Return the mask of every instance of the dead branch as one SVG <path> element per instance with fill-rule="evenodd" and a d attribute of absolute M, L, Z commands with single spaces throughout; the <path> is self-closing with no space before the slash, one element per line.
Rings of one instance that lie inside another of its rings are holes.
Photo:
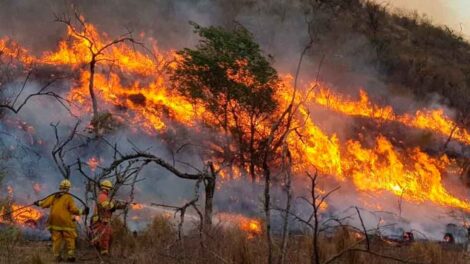
<path fill-rule="evenodd" d="M 17 105 L 19 99 L 23 92 L 27 82 L 30 76 L 29 72 L 23 84 L 23 86 L 13 100 L 13 102 L 0 103 L 0 109 L 6 109 L 16 114 L 18 114 L 23 107 L 33 98 L 39 96 L 44 96 L 51 97 L 55 99 L 70 113 L 71 113 L 69 106 L 70 102 L 66 99 L 62 97 L 54 92 L 47 90 L 50 86 L 59 80 L 59 78 L 56 78 L 45 83 L 38 91 L 27 96 Z"/>
<path fill-rule="evenodd" d="M 366 242 L 367 250 L 370 250 L 370 242 L 368 234 L 365 226 L 360 212 L 358 208 L 359 207 L 355 207 L 356 211 L 357 211 L 358 217 L 361 223 L 361 227 L 362 225 L 364 236 L 365 234 Z"/>
<path fill-rule="evenodd" d="M 58 131 L 58 127 L 59 123 L 51 124 L 52 128 L 53 127 L 56 140 L 56 143 L 52 149 L 52 153 L 53 159 L 57 167 L 62 175 L 65 179 L 70 179 L 71 167 L 75 164 L 67 164 L 65 160 L 65 156 L 68 151 L 64 148 L 75 138 L 80 121 L 77 121 L 67 137 L 61 140 Z"/>
<path fill-rule="evenodd" d="M 176 176 L 184 179 L 197 180 L 201 177 L 201 173 L 194 174 L 183 172 L 177 169 L 169 163 L 162 159 L 152 154 L 147 153 L 143 153 L 137 152 L 137 153 L 126 155 L 124 155 L 120 158 L 116 160 L 107 168 L 102 171 L 103 176 L 104 175 L 108 174 L 119 166 L 124 162 L 132 160 L 137 160 L 154 163 L 164 168 L 172 173 Z M 211 177 L 207 173 L 203 178 Z"/>
<path fill-rule="evenodd" d="M 107 141 L 106 142 L 114 151 L 114 159 L 109 166 L 102 168 L 100 172 L 91 177 L 84 171 L 83 166 L 89 165 L 78 160 L 78 170 L 87 180 L 95 186 L 94 194 L 96 198 L 96 187 L 101 180 L 115 178 L 115 184 L 110 196 L 112 197 L 117 193 L 120 187 L 126 185 L 131 186 L 130 198 L 132 203 L 134 186 L 137 181 L 137 176 L 143 168 L 150 164 L 155 164 L 169 171 L 176 176 L 185 179 L 196 181 L 195 198 L 186 204 L 180 207 L 171 206 L 153 203 L 152 206 L 162 206 L 168 208 L 174 209 L 180 214 L 181 222 L 184 222 L 184 215 L 187 208 L 193 208 L 197 213 L 201 220 L 200 227 L 201 233 L 204 225 L 212 225 L 212 205 L 215 189 L 215 184 L 218 171 L 214 169 L 212 163 L 208 162 L 206 166 L 202 170 L 192 167 L 198 173 L 191 173 L 183 172 L 161 158 L 149 153 L 142 152 L 136 146 L 134 149 L 135 153 L 126 155 L 121 153 L 116 146 Z M 203 215 L 195 203 L 199 200 L 199 189 L 201 181 L 205 187 L 205 210 Z"/>
<path fill-rule="evenodd" d="M 452 129 L 447 139 L 442 148 L 442 153 L 445 153 L 446 149 L 447 149 L 448 145 L 451 141 L 455 132 L 458 128 L 458 124 L 456 122 Z"/>
<path fill-rule="evenodd" d="M 141 171 L 145 166 L 147 164 L 143 164 L 142 166 L 138 168 L 138 169 L 134 174 L 134 176 L 131 183 L 131 188 L 128 202 L 131 203 L 134 201 L 135 195 L 135 186 L 138 181 L 138 177 Z M 124 210 L 124 225 L 127 226 L 127 219 L 129 208 L 130 207 L 126 207 Z"/>
<path fill-rule="evenodd" d="M 83 40 L 88 43 L 88 48 L 91 58 L 88 63 L 90 76 L 89 79 L 88 89 L 92 103 L 93 113 L 93 118 L 95 121 L 99 114 L 98 109 L 98 102 L 95 94 L 94 87 L 94 80 L 96 65 L 99 62 L 107 59 L 100 59 L 100 57 L 104 56 L 104 52 L 109 48 L 120 43 L 129 42 L 143 46 L 143 43 L 138 42 L 131 37 L 131 32 L 128 32 L 121 37 L 113 40 L 107 43 L 100 47 L 98 46 L 96 41 L 91 34 L 87 31 L 87 25 L 84 19 L 77 10 L 74 10 L 75 19 L 78 23 L 83 33 L 81 33 L 73 23 L 71 17 L 64 15 L 60 16 L 56 15 L 55 21 L 65 24 L 75 37 Z M 99 124 L 95 124 L 94 128 L 95 134 L 98 134 L 99 128 Z"/>
<path fill-rule="evenodd" d="M 287 248 L 289 236 L 289 213 L 291 209 L 292 193 L 291 187 L 292 175 L 291 176 L 292 170 L 292 159 L 291 154 L 288 147 L 287 142 L 285 142 L 282 154 L 283 163 L 283 171 L 285 171 L 284 184 L 284 190 L 286 194 L 287 199 L 286 204 L 282 227 L 281 251 L 278 263 L 282 264 L 285 262 L 285 258 L 287 253 Z"/>

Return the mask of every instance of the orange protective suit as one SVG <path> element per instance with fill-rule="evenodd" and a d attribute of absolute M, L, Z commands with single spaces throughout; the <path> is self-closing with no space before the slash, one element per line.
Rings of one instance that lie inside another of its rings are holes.
<path fill-rule="evenodd" d="M 94 214 L 92 218 L 91 228 L 92 232 L 92 244 L 98 248 L 101 254 L 105 255 L 109 254 L 109 250 L 111 241 L 112 234 L 111 221 L 112 214 L 116 208 L 114 202 L 109 199 L 109 195 L 107 190 L 102 190 L 98 196 L 96 205 L 94 209 Z"/>
<path fill-rule="evenodd" d="M 43 208 L 50 208 L 50 212 L 47 224 L 49 231 L 50 229 L 52 240 L 52 250 L 55 257 L 59 257 L 63 242 L 65 242 L 67 253 L 69 257 L 73 257 L 75 253 L 75 243 L 77 236 L 76 225 L 73 219 L 73 215 L 81 215 L 82 212 L 76 206 L 71 195 L 65 192 L 59 193 L 49 197 L 39 202 L 39 206 Z"/>

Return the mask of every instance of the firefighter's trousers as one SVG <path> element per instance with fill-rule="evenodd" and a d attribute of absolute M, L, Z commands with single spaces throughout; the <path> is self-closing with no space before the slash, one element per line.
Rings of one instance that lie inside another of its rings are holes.
<path fill-rule="evenodd" d="M 99 249 L 101 254 L 109 254 L 110 243 L 111 243 L 112 230 L 111 226 L 109 222 L 100 221 L 94 222 L 91 227 L 92 231 L 92 243 Z"/>
<path fill-rule="evenodd" d="M 52 230 L 51 229 L 52 246 L 52 250 L 54 257 L 56 257 L 60 256 L 61 251 L 62 247 L 62 244 L 65 243 L 65 245 L 67 256 L 71 257 L 74 256 L 75 252 L 76 241 L 77 235 L 76 231 Z"/>

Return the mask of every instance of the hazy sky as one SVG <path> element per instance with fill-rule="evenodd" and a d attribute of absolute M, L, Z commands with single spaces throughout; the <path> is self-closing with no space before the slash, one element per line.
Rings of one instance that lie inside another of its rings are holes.
<path fill-rule="evenodd" d="M 375 0 L 380 3 L 389 3 L 393 7 L 403 8 L 413 10 L 417 10 L 421 13 L 425 13 L 429 17 L 437 24 L 443 24 L 447 25 L 459 33 L 462 28 L 462 32 L 466 37 L 470 37 L 470 0 Z"/>

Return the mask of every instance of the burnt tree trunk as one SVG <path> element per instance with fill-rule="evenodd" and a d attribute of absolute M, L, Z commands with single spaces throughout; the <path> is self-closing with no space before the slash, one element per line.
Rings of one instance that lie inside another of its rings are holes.
<path fill-rule="evenodd" d="M 253 120 L 251 120 L 250 123 L 250 144 L 249 148 L 250 154 L 250 165 L 249 169 L 253 184 L 254 183 L 256 182 L 255 165 L 255 150 L 254 145 L 255 129 L 255 125 Z"/>
<path fill-rule="evenodd" d="M 213 203 L 213 199 L 215 191 L 216 183 L 216 174 L 212 163 L 209 164 L 209 165 L 211 176 L 210 178 L 206 178 L 205 183 L 205 198 L 204 219 L 204 225 L 207 226 L 211 226 L 212 224 Z"/>
<path fill-rule="evenodd" d="M 265 180 L 264 200 L 264 209 L 265 213 L 266 229 L 267 240 L 268 252 L 268 264 L 274 263 L 273 262 L 272 246 L 271 225 L 270 202 L 271 201 L 270 194 L 271 175 L 269 166 L 267 162 L 267 155 L 266 155 L 263 162 L 263 172 Z"/>
<path fill-rule="evenodd" d="M 284 190 L 286 193 L 286 199 L 287 197 L 285 211 L 283 218 L 282 231 L 281 254 L 279 260 L 279 264 L 284 264 L 286 259 L 287 251 L 287 246 L 289 238 L 289 213 L 291 209 L 292 194 L 291 185 L 292 179 L 291 175 L 292 158 L 289 150 L 286 144 L 285 144 L 283 152 L 283 159 L 286 159 L 282 162 L 285 164 L 285 178 L 284 183 L 285 185 Z"/>
<path fill-rule="evenodd" d="M 93 113 L 93 119 L 97 118 L 98 114 L 98 105 L 96 97 L 94 90 L 94 80 L 96 61 L 96 57 L 97 56 L 93 55 L 89 66 L 90 74 L 89 87 L 89 91 L 92 103 Z"/>
<path fill-rule="evenodd" d="M 319 264 L 321 263 L 320 259 L 319 248 L 318 242 L 319 244 L 319 217 L 318 213 L 319 207 L 321 205 L 317 205 L 317 201 L 316 186 L 317 182 L 316 182 L 318 174 L 316 172 L 315 175 L 311 180 L 311 193 L 313 212 L 313 218 L 314 222 L 313 231 L 312 245 L 313 251 L 311 262 L 313 264 Z"/>

